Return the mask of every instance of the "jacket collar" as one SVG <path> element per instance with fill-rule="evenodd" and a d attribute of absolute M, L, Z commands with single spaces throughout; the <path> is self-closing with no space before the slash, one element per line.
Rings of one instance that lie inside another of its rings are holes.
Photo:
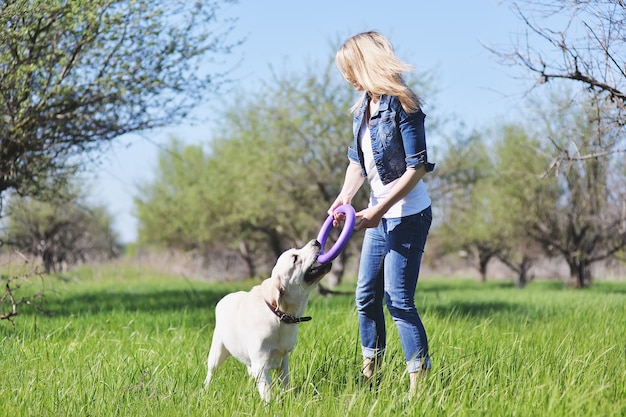
<path fill-rule="evenodd" d="M 380 96 L 379 106 L 375 114 L 370 117 L 375 116 L 381 112 L 388 110 L 391 104 L 391 96 L 384 94 Z M 365 114 L 366 107 L 369 103 L 370 99 L 370 93 L 366 92 L 363 97 L 360 109 L 360 114 Z"/>

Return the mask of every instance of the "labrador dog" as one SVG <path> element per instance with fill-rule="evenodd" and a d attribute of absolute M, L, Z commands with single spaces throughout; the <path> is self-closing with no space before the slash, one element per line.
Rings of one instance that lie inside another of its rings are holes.
<path fill-rule="evenodd" d="M 205 387 L 209 384 L 215 369 L 231 356 L 246 365 L 250 375 L 256 379 L 258 391 L 265 402 L 270 402 L 270 370 L 279 369 L 279 381 L 286 387 L 289 381 L 289 354 L 295 347 L 298 331 L 298 323 L 310 320 L 310 317 L 303 317 L 310 293 L 331 269 L 331 263 L 317 264 L 317 259 L 322 245 L 314 239 L 302 248 L 288 250 L 279 257 L 272 271 L 271 276 L 249 291 L 242 291 L 228 294 L 216 304 L 216 323 L 207 362 L 208 372 L 204 383 Z"/>

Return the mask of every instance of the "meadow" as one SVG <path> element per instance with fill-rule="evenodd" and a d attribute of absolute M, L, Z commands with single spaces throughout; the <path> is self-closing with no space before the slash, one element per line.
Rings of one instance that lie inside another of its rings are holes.
<path fill-rule="evenodd" d="M 291 388 L 284 392 L 275 389 L 275 400 L 264 406 L 243 365 L 231 358 L 219 368 L 209 389 L 202 389 L 217 300 L 230 291 L 250 288 L 256 281 L 220 284 L 162 275 L 145 269 L 122 266 L 89 268 L 32 282 L 30 291 L 45 286 L 47 316 L 23 306 L 14 328 L 6 321 L 0 322 L 0 416 L 430 416 L 626 416 L 626 283 L 598 282 L 588 290 L 564 289 L 560 282 L 538 281 L 521 290 L 504 281 L 481 283 L 468 279 L 422 278 L 415 297 L 429 334 L 433 369 L 411 402 L 406 397 L 408 382 L 395 328 L 389 320 L 389 344 L 381 378 L 376 386 L 363 385 L 358 378 L 361 360 L 353 298 L 349 295 L 311 296 L 307 312 L 314 320 L 300 324 L 299 340 L 291 359 Z"/>

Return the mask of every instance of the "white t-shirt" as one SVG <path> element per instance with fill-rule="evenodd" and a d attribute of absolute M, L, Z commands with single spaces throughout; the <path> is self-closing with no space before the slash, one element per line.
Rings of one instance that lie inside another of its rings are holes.
<path fill-rule="evenodd" d="M 359 132 L 359 141 L 363 153 L 365 169 L 371 190 L 370 192 L 369 207 L 375 206 L 380 202 L 385 199 L 398 180 L 397 179 L 385 185 L 382 182 L 374 161 L 369 125 L 368 127 L 365 117 Z M 403 198 L 398 201 L 382 216 L 385 218 L 398 218 L 418 213 L 427 208 L 432 204 L 424 182 L 421 179 L 412 190 Z"/>

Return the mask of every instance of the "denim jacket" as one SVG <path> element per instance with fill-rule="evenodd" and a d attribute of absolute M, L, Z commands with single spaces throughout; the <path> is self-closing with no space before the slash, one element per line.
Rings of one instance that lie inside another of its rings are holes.
<path fill-rule="evenodd" d="M 434 169 L 434 164 L 428 162 L 425 138 L 424 124 L 425 114 L 420 110 L 414 113 L 407 113 L 402 107 L 398 98 L 394 96 L 381 95 L 378 109 L 375 114 L 371 116 L 369 126 L 375 163 L 382 182 L 386 185 L 400 177 L 409 168 L 418 168 L 424 165 L 428 173 Z M 361 106 L 355 111 L 353 123 L 354 142 L 348 149 L 348 156 L 350 160 L 360 164 L 363 177 L 367 176 L 365 169 L 363 154 L 358 139 L 359 132 L 369 101 L 369 97 L 365 97 Z"/>

